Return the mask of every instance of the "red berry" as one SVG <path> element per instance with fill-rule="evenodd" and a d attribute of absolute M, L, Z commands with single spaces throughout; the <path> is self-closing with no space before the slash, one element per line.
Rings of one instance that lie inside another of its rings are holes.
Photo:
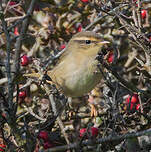
<path fill-rule="evenodd" d="M 27 55 L 23 55 L 21 58 L 21 65 L 23 66 L 27 66 L 29 63 L 29 57 L 28 59 Z"/>
<path fill-rule="evenodd" d="M 81 130 L 80 128 L 80 137 L 83 137 L 85 134 L 87 129 L 86 128 L 82 128 Z"/>
<path fill-rule="evenodd" d="M 81 32 L 82 30 L 82 25 L 80 25 L 77 29 L 78 32 Z"/>
<path fill-rule="evenodd" d="M 80 0 L 85 3 L 89 2 L 89 0 Z"/>
<path fill-rule="evenodd" d="M 65 43 L 64 45 L 63 43 L 60 48 L 62 50 L 66 47 Z"/>
<path fill-rule="evenodd" d="M 131 98 L 131 103 L 133 104 L 137 104 L 139 102 L 138 95 L 137 94 L 133 94 L 131 97 L 130 94 L 126 100 L 126 103 L 129 104 Z"/>
<path fill-rule="evenodd" d="M 94 138 L 95 137 L 98 135 L 98 128 L 94 127 L 91 127 L 91 134 Z"/>
<path fill-rule="evenodd" d="M 19 94 L 19 98 L 25 98 L 27 96 L 26 91 L 20 91 Z"/>
<path fill-rule="evenodd" d="M 82 30 L 82 24 L 80 23 L 76 23 L 75 27 L 77 32 L 81 32 Z"/>
<path fill-rule="evenodd" d="M 39 139 L 43 139 L 46 143 L 49 139 L 48 134 L 48 132 L 44 131 L 40 131 L 39 135 L 38 136 Z"/>
<path fill-rule="evenodd" d="M 18 28 L 19 27 L 15 27 L 14 29 L 14 33 L 17 37 L 19 35 Z"/>
<path fill-rule="evenodd" d="M 149 40 L 151 43 L 151 37 L 150 35 Z"/>
<path fill-rule="evenodd" d="M 107 59 L 108 63 L 112 63 L 114 60 L 114 53 L 111 51 L 108 55 Z"/>
<path fill-rule="evenodd" d="M 142 19 L 145 19 L 146 17 L 147 11 L 145 10 L 141 10 L 141 15 Z"/>
<path fill-rule="evenodd" d="M 136 110 L 139 110 L 140 108 L 140 104 L 137 104 L 136 106 Z"/>
<path fill-rule="evenodd" d="M 6 147 L 6 145 L 2 144 L 0 144 L 0 151 L 4 151 L 6 150 L 2 150 L 5 149 Z M 2 149 L 2 148 L 3 148 L 3 149 Z"/>
<path fill-rule="evenodd" d="M 53 146 L 52 142 L 51 144 L 50 141 L 47 141 L 46 143 L 45 141 L 43 145 L 44 149 L 52 148 Z"/>
<path fill-rule="evenodd" d="M 11 3 L 10 1 L 8 5 L 11 6 L 18 4 L 17 3 L 13 1 L 11 1 Z"/>

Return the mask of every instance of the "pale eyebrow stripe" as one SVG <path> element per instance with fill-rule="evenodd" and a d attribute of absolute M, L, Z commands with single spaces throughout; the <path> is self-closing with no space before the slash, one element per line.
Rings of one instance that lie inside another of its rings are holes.
<path fill-rule="evenodd" d="M 102 41 L 100 40 L 95 38 L 89 37 L 77 37 L 72 39 L 73 40 L 85 40 L 98 41 Z"/>

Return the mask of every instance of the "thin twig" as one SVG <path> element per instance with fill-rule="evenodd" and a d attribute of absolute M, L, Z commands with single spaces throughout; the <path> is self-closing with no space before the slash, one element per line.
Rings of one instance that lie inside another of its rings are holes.
<path fill-rule="evenodd" d="M 128 68 L 137 55 L 138 54 L 136 49 L 134 48 L 132 48 L 133 52 L 131 52 L 128 54 L 128 58 L 126 63 L 125 63 L 124 67 Z"/>
<path fill-rule="evenodd" d="M 23 106 L 28 113 L 29 113 L 37 119 L 44 122 L 48 119 L 46 119 L 42 118 L 33 112 L 33 109 L 30 107 L 26 107 L 24 104 Z"/>
<path fill-rule="evenodd" d="M 10 21 L 8 22 L 14 21 L 19 19 L 23 19 L 25 16 L 18 16 L 14 17 L 9 17 L 4 20 L 6 21 Z"/>
<path fill-rule="evenodd" d="M 137 12 L 138 20 L 138 27 L 140 33 L 141 31 L 142 25 L 141 12 L 141 4 L 140 0 L 136 1 L 138 2 L 138 8 Z"/>
<path fill-rule="evenodd" d="M 132 15 L 132 17 L 134 21 L 136 27 L 138 27 L 138 23 L 136 13 L 136 9 L 133 5 L 132 9 L 133 7 L 132 12 L 133 17 Z"/>

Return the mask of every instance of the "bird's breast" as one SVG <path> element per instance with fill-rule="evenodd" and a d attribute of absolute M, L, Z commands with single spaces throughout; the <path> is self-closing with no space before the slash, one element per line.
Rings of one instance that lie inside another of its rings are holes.
<path fill-rule="evenodd" d="M 64 62 L 60 63 L 60 64 L 56 70 L 54 71 L 55 79 L 56 82 L 64 93 L 66 95 L 72 97 L 79 97 L 91 91 L 99 82 L 101 78 L 101 77 L 100 73 L 96 73 L 97 68 L 96 64 L 97 64 L 96 60 L 92 58 L 82 58 L 78 60 L 75 58 L 69 58 L 68 61 L 68 63 Z"/>

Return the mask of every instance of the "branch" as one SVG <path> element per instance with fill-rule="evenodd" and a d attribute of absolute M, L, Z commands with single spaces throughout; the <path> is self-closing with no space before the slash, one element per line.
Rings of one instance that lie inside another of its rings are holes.
<path fill-rule="evenodd" d="M 2 3 L 0 5 L 0 18 L 2 22 L 2 27 L 6 37 L 7 42 L 6 40 L 6 50 L 7 52 L 6 65 L 5 65 L 7 77 L 8 83 L 8 103 L 9 107 L 7 107 L 11 110 L 12 110 L 12 106 L 13 104 L 12 99 L 13 101 L 13 96 L 14 86 L 12 84 L 11 68 L 10 63 L 10 58 L 11 44 L 10 35 L 8 30 L 7 29 L 7 22 L 5 20 L 3 12 Z"/>
<path fill-rule="evenodd" d="M 110 136 L 98 139 L 95 143 L 98 144 L 104 143 L 107 142 L 119 141 L 130 138 L 137 137 L 144 135 L 150 135 L 151 133 L 151 129 L 147 129 L 149 130 L 146 130 L 138 132 L 132 133 L 128 133 L 123 135 L 115 136 Z M 72 144 L 61 146 L 60 146 L 53 148 L 49 149 L 48 152 L 54 152 L 61 151 L 69 149 L 73 149 L 79 146 L 79 144 L 80 143 L 72 143 Z M 82 146 L 91 145 L 93 144 L 94 146 L 94 139 L 93 141 L 91 140 L 86 140 L 88 141 L 83 141 L 80 145 Z"/>
<path fill-rule="evenodd" d="M 28 17 L 23 20 L 25 21 L 23 21 L 21 30 L 20 35 L 17 39 L 16 44 L 15 57 L 13 67 L 15 74 L 18 74 L 19 72 L 20 66 L 19 62 L 20 64 L 20 57 L 22 42 L 24 35 L 26 32 L 28 27 L 29 21 L 29 16 L 32 14 L 36 0 L 32 0 L 28 10 L 27 13 Z"/>
<path fill-rule="evenodd" d="M 56 108 L 56 104 L 54 100 L 53 94 L 50 94 L 50 90 L 48 86 L 47 85 L 47 84 L 44 85 L 45 89 L 45 90 L 49 97 L 49 99 L 51 103 L 52 109 L 55 115 L 56 116 L 58 112 L 58 109 Z M 57 120 L 57 121 L 64 136 L 67 143 L 68 144 L 70 144 L 70 141 L 69 141 L 67 133 L 65 132 L 64 125 L 61 119 L 60 115 L 58 115 Z"/>

